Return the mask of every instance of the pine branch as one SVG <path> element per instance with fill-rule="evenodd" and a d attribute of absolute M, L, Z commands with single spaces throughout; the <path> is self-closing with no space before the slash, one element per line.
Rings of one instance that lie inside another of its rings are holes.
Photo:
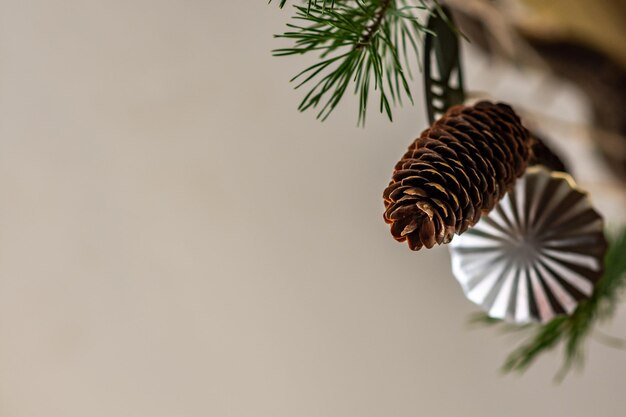
<path fill-rule="evenodd" d="M 418 5 L 411 5 L 409 0 L 309 0 L 306 5 L 294 5 L 295 13 L 286 32 L 275 37 L 292 40 L 293 46 L 274 50 L 274 56 L 303 55 L 309 53 L 318 53 L 319 61 L 300 72 L 292 80 L 298 89 L 306 85 L 309 89 L 298 107 L 300 111 L 314 108 L 318 109 L 317 117 L 324 121 L 336 107 L 347 91 L 352 90 L 359 100 L 358 123 L 364 125 L 371 89 L 378 92 L 379 110 L 392 120 L 392 105 L 401 105 L 404 98 L 413 103 L 409 81 L 412 77 L 411 68 L 418 64 L 414 56 L 419 54 L 418 47 L 421 35 L 427 31 L 420 21 L 420 13 L 427 9 L 426 0 L 417 0 Z M 279 5 L 283 6 L 287 0 L 282 0 Z"/>
<path fill-rule="evenodd" d="M 558 380 L 562 379 L 573 366 L 582 365 L 584 357 L 584 342 L 598 322 L 609 318 L 613 315 L 621 292 L 626 286 L 626 228 L 611 243 L 605 259 L 605 271 L 603 276 L 598 282 L 591 298 L 580 303 L 572 315 L 558 317 L 543 325 L 523 326 L 522 330 L 533 329 L 534 333 L 530 339 L 508 356 L 503 366 L 503 372 L 525 372 L 542 353 L 549 351 L 562 344 L 564 348 L 564 360 L 561 369 L 557 375 Z M 512 326 L 504 322 L 490 318 L 483 313 L 471 319 L 474 324 L 478 322 L 489 325 L 498 325 L 507 331 L 516 330 L 516 326 Z M 612 343 L 617 340 L 612 337 Z"/>
<path fill-rule="evenodd" d="M 374 18 L 372 22 L 367 28 L 365 32 L 356 47 L 359 48 L 366 47 L 370 42 L 372 37 L 380 28 L 384 18 L 393 0 L 381 0 L 375 13 Z"/>

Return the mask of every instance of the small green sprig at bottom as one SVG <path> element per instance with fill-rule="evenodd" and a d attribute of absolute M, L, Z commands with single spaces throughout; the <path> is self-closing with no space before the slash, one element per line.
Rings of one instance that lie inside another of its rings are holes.
<path fill-rule="evenodd" d="M 598 322 L 611 318 L 619 301 L 620 292 L 626 285 L 626 227 L 618 235 L 611 239 L 608 251 L 605 258 L 605 273 L 597 283 L 593 295 L 587 300 L 581 302 L 572 315 L 558 317 L 545 324 L 514 325 L 489 317 L 484 313 L 478 313 L 470 318 L 471 324 L 483 324 L 498 327 L 506 332 L 531 331 L 532 335 L 506 358 L 502 368 L 503 372 L 525 372 L 541 354 L 563 345 L 564 353 L 563 365 L 555 377 L 558 381 L 562 380 L 569 371 L 575 366 L 582 366 L 584 357 L 584 343 L 587 337 L 591 335 L 594 327 Z M 613 342 L 620 340 L 604 336 L 607 341 Z M 617 346 L 620 342 L 612 344 Z"/>

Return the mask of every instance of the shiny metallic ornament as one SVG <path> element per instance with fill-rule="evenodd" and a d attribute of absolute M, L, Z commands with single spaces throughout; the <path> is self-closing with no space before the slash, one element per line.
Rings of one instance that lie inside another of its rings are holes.
<path fill-rule="evenodd" d="M 485 216 L 471 229 L 451 242 L 452 270 L 469 300 L 483 307 L 491 317 L 516 323 L 545 322 L 559 315 L 572 313 L 580 300 L 590 297 L 603 271 L 603 260 L 607 245 L 603 232 L 603 219 L 593 208 L 586 194 L 578 188 L 570 175 L 560 172 L 551 172 L 540 166 L 530 167 L 516 185 L 489 214 Z"/>

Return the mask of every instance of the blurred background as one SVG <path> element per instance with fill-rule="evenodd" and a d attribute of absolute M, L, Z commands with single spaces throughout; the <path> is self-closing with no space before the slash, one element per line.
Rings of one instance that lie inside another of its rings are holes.
<path fill-rule="evenodd" d="M 626 353 L 589 340 L 586 368 L 557 385 L 552 381 L 561 359 L 559 352 L 542 358 L 524 376 L 499 374 L 498 368 L 520 339 L 467 326 L 468 315 L 476 311 L 451 275 L 447 247 L 414 253 L 392 239 L 382 219 L 382 193 L 397 159 L 427 124 L 422 103 L 396 111 L 393 125 L 372 110 L 365 129 L 356 128 L 356 100 L 346 100 L 324 124 L 296 110 L 301 95 L 287 82 L 304 64 L 304 60 L 272 58 L 270 51 L 280 45 L 271 35 L 282 31 L 292 11 L 262 2 L 218 2 L 203 0 L 0 0 L 0 414 L 4 417 L 214 416 L 219 417 L 544 416 L 625 415 Z M 557 72 L 527 35 L 531 58 L 510 57 L 475 40 L 463 50 L 469 91 L 512 103 L 560 149 L 612 225 L 625 220 L 619 160 L 608 164 L 594 132 L 619 132 L 620 127 L 598 119 L 597 99 L 582 84 Z M 563 15 L 531 8 L 522 14 L 514 7 L 503 12 L 525 28 L 547 21 L 541 33 L 575 34 L 574 41 L 611 55 L 575 24 L 559 26 L 548 18 Z M 602 331 L 626 337 L 626 311 L 622 307 Z M 612 45 L 623 54 L 621 38 L 602 45 Z M 472 10 L 459 10 L 471 26 Z"/>

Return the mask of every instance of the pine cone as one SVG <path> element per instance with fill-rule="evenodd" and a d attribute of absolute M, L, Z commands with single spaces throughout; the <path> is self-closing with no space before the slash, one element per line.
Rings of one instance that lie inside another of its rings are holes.
<path fill-rule="evenodd" d="M 385 206 L 384 220 L 391 225 L 391 233 L 398 242 L 408 241 L 409 249 L 418 250 L 424 246 L 430 248 L 437 244 L 448 243 L 455 233 L 460 234 L 475 224 L 483 213 L 489 212 L 514 184 L 516 179 L 524 173 L 531 155 L 529 134 L 511 107 L 502 103 L 493 103 L 484 101 L 472 106 L 456 106 L 451 108 L 436 122 L 416 139 L 396 166 L 390 183 L 383 195 Z"/>

